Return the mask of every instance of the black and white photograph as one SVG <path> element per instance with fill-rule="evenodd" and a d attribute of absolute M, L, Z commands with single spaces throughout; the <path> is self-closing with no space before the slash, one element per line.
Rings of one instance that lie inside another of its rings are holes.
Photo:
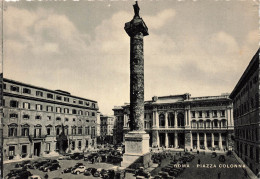
<path fill-rule="evenodd" d="M 1 33 L 0 87 L 1 99 L 0 148 L 2 168 L 0 178 L 9 179 L 79 179 L 83 178 L 128 179 L 260 179 L 260 123 L 259 14 L 259 0 L 73 0 L 1 0 Z"/>

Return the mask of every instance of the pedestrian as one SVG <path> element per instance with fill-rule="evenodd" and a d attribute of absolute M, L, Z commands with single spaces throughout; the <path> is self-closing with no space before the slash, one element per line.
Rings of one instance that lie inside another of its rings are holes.
<path fill-rule="evenodd" d="M 199 165 L 201 161 L 199 160 L 201 159 L 198 159 L 198 163 Z"/>
<path fill-rule="evenodd" d="M 244 174 L 247 179 L 248 174 L 245 168 L 244 170 Z"/>
<path fill-rule="evenodd" d="M 199 154 L 199 150 L 197 150 L 197 154 Z"/>
<path fill-rule="evenodd" d="M 45 179 L 48 179 L 48 175 L 47 172 L 44 176 Z"/>
<path fill-rule="evenodd" d="M 221 172 L 218 172 L 218 179 L 222 178 L 221 177 Z"/>

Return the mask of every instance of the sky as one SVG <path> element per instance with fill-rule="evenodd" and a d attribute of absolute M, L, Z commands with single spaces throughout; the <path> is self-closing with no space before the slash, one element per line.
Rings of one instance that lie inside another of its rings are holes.
<path fill-rule="evenodd" d="M 124 24 L 132 19 L 134 15 L 133 5 L 134 1 L 127 0 L 101 1 L 33 1 L 5 2 L 4 21 L 4 60 L 3 67 L 4 77 L 30 84 L 54 90 L 59 89 L 67 91 L 74 95 L 98 101 L 99 111 L 103 114 L 111 115 L 113 107 L 122 105 L 130 100 L 130 39 L 124 30 Z M 211 0 L 184 1 L 180 0 L 155 0 L 153 1 L 139 1 L 140 13 L 148 28 L 149 36 L 144 36 L 144 50 L 145 100 L 150 100 L 154 96 L 160 96 L 190 93 L 192 97 L 218 95 L 222 93 L 231 93 L 242 74 L 257 50 L 259 42 L 258 21 L 258 1 L 248 0 L 215 1 Z"/>

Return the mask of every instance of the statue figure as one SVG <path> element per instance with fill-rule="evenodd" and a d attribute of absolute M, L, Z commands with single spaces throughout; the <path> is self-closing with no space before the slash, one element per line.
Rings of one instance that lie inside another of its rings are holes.
<path fill-rule="evenodd" d="M 136 0 L 136 4 L 133 5 L 135 14 L 134 17 L 141 17 L 139 15 L 139 11 L 140 9 Z"/>

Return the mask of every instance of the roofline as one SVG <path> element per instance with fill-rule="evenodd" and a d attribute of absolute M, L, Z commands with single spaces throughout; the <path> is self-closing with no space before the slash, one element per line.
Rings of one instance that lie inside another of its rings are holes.
<path fill-rule="evenodd" d="M 258 62 L 259 65 L 259 49 L 260 51 L 259 47 L 257 51 L 249 63 L 246 69 L 240 78 L 238 82 L 235 87 L 231 93 L 229 97 L 232 99 L 233 99 L 235 95 L 236 95 L 238 90 L 241 86 L 244 81 L 245 81 L 249 74 L 250 76 L 252 72 L 250 71 L 254 68 L 259 68 L 259 66 L 257 65 L 253 65 Z"/>
<path fill-rule="evenodd" d="M 54 90 L 52 90 L 45 88 L 37 86 L 31 85 L 32 84 L 28 84 L 21 82 L 5 78 L 3 78 L 3 81 L 6 82 L 15 83 L 13 84 L 21 85 L 33 88 L 42 90 L 57 94 L 70 97 L 76 98 L 89 101 L 92 102 L 98 103 L 96 102 L 98 101 L 92 100 L 85 98 L 80 97 L 65 93 Z"/>

